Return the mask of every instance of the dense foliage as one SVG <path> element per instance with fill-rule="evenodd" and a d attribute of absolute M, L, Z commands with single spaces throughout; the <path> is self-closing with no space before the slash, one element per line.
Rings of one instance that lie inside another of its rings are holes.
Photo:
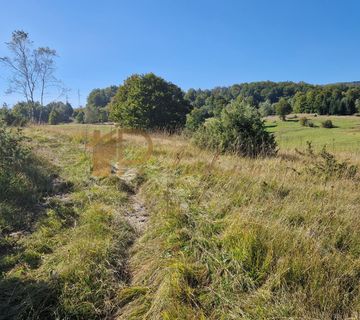
<path fill-rule="evenodd" d="M 60 123 L 69 122 L 71 117 L 73 113 L 73 109 L 69 103 L 64 104 L 63 102 L 52 102 L 46 106 L 46 111 L 49 112 L 49 124 L 56 124 Z"/>
<path fill-rule="evenodd" d="M 322 122 L 322 127 L 325 128 L 333 128 L 334 126 L 331 120 L 327 119 L 329 120 L 324 120 L 326 121 Z"/>
<path fill-rule="evenodd" d="M 194 141 L 198 146 L 203 147 L 220 152 L 233 152 L 240 155 L 253 157 L 257 156 L 272 155 L 276 154 L 276 144 L 274 136 L 266 131 L 264 123 L 259 114 L 255 109 L 244 102 L 240 101 L 235 101 L 228 106 L 222 111 L 220 116 L 209 119 L 199 128 L 194 135 Z"/>
<path fill-rule="evenodd" d="M 211 90 L 200 90 L 191 89 L 186 93 L 185 97 L 194 108 L 203 108 L 211 112 L 216 113 L 230 102 L 240 96 L 250 104 L 263 110 L 263 115 L 269 115 L 274 113 L 274 109 L 269 106 L 278 102 L 282 98 L 289 102 L 294 112 L 299 113 L 312 113 L 338 115 L 352 114 L 359 111 L 360 103 L 360 87 L 358 83 L 348 83 L 329 85 L 312 85 L 301 82 L 300 83 L 288 82 L 259 82 L 236 84 L 229 87 L 218 87 Z M 266 101 L 267 105 L 263 106 Z"/>
<path fill-rule="evenodd" d="M 73 118 L 74 118 L 76 122 L 81 124 L 85 123 L 85 112 L 84 108 L 77 108 L 79 109 L 75 109 L 73 113 Z"/>
<path fill-rule="evenodd" d="M 24 126 L 27 122 L 34 121 L 39 124 L 43 123 L 56 124 L 61 123 L 65 123 L 70 121 L 73 114 L 73 109 L 71 105 L 67 102 L 66 103 L 60 102 L 52 102 L 42 107 L 40 103 L 30 104 L 26 102 L 18 102 L 11 109 L 5 106 L 0 109 L 0 118 L 6 125 L 11 126 Z"/>
<path fill-rule="evenodd" d="M 284 98 L 280 98 L 279 103 L 278 101 L 275 105 L 275 110 L 277 115 L 284 121 L 285 121 L 286 117 L 286 115 L 290 114 L 292 110 L 290 103 Z"/>
<path fill-rule="evenodd" d="M 10 126 L 23 126 L 25 125 L 27 120 L 23 117 L 7 107 L 5 104 L 1 109 L 0 107 L 0 122 L 3 122 L 5 125 Z"/>
<path fill-rule="evenodd" d="M 79 123 L 83 123 L 81 121 L 89 123 L 105 122 L 108 121 L 108 113 L 109 115 L 108 106 L 109 104 L 116 93 L 118 88 L 117 86 L 112 86 L 102 89 L 97 88 L 92 90 L 87 98 L 87 102 L 86 107 L 84 110 L 84 118 L 82 119 L 83 116 L 81 114 L 77 120 Z"/>
<path fill-rule="evenodd" d="M 183 93 L 179 87 L 151 73 L 143 75 L 133 75 L 126 79 L 123 85 L 119 87 L 118 91 L 111 103 L 110 108 L 110 114 L 112 119 L 124 127 L 147 129 L 163 129 L 172 130 L 181 127 L 185 124 L 186 115 L 189 111 L 189 107 L 184 98 Z"/>

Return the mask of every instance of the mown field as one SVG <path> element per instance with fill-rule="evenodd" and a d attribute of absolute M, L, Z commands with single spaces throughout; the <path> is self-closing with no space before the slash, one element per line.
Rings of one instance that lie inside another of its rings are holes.
<path fill-rule="evenodd" d="M 318 149 L 326 145 L 330 151 L 339 152 L 343 152 L 341 151 L 360 153 L 360 117 L 352 116 L 319 116 L 315 117 L 312 115 L 297 115 L 297 118 L 286 121 L 285 122 L 278 119 L 278 117 L 269 117 L 266 122 L 269 131 L 275 133 L 277 138 L 278 143 L 281 149 L 288 150 L 293 150 L 300 147 L 306 147 L 306 141 L 311 141 L 314 147 Z M 299 120 L 300 117 L 305 117 L 313 122 L 316 127 L 304 127 L 300 125 Z M 329 129 L 321 127 L 321 123 L 326 120 L 331 120 L 336 128 Z"/>
<path fill-rule="evenodd" d="M 194 147 L 185 138 L 157 133 L 151 136 L 154 146 L 151 157 L 146 161 L 130 165 L 120 177 L 95 178 L 91 174 L 91 145 L 85 144 L 96 127 L 104 133 L 114 130 L 109 126 L 68 125 L 31 127 L 24 131 L 30 139 L 27 144 L 53 177 L 52 188 L 44 193 L 39 207 L 20 209 L 34 215 L 21 225 L 1 219 L 4 236 L 1 243 L 0 319 L 338 319 L 355 317 L 360 311 L 360 291 L 359 174 L 355 167 L 360 165 L 358 145 L 360 117 L 332 117 L 336 129 L 304 128 L 294 121 L 267 120 L 269 130 L 276 133 L 280 148 L 278 157 L 252 159 L 226 155 L 217 155 Z M 141 137 L 127 136 L 125 154 L 128 159 L 141 159 L 147 146 Z M 334 155 L 318 152 L 325 142 Z M 306 150 L 306 141 L 312 141 L 315 150 Z M 315 124 L 323 118 L 313 118 Z"/>

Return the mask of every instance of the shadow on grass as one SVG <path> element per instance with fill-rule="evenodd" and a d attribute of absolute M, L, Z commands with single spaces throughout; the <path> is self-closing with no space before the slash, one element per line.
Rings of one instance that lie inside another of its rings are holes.
<path fill-rule="evenodd" d="M 11 279 L 4 279 L 0 280 L 0 320 L 23 319 L 55 319 L 54 309 L 57 303 L 56 291 L 46 282 L 38 282 L 14 278 Z"/>
<path fill-rule="evenodd" d="M 272 128 L 277 127 L 277 124 L 266 124 L 266 128 Z"/>

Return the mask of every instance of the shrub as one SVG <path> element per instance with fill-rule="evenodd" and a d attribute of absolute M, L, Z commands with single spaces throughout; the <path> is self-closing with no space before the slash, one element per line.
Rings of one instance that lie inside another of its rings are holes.
<path fill-rule="evenodd" d="M 272 155 L 276 154 L 276 144 L 274 136 L 266 131 L 265 125 L 256 109 L 253 108 L 243 102 L 235 101 L 225 108 L 219 118 L 210 118 L 204 123 L 194 135 L 194 140 L 195 144 L 201 147 L 220 152 L 233 152 L 239 155 L 252 157 L 259 156 Z"/>
<path fill-rule="evenodd" d="M 305 117 L 301 117 L 299 120 L 300 125 L 303 126 L 307 126 L 308 124 L 308 119 Z"/>
<path fill-rule="evenodd" d="M 332 121 L 330 120 L 326 120 L 320 124 L 323 126 L 321 127 L 326 128 L 332 128 L 334 127 Z"/>
<path fill-rule="evenodd" d="M 13 112 L 13 110 L 6 108 L 8 107 L 3 107 L 1 108 L 0 109 L 0 121 L 4 122 L 5 125 L 10 126 L 23 126 L 25 125 L 27 121 L 26 118 L 20 115 Z"/>
<path fill-rule="evenodd" d="M 277 114 L 284 122 L 286 119 L 286 115 L 290 114 L 292 111 L 291 105 L 290 104 L 285 98 L 281 98 L 278 103 L 275 104 L 276 115 Z"/>
<path fill-rule="evenodd" d="M 268 100 L 264 101 L 266 102 L 261 102 L 259 105 L 259 111 L 262 117 L 265 117 L 276 114 L 275 113 L 275 109 L 273 104 Z"/>
<path fill-rule="evenodd" d="M 81 111 L 78 111 L 75 117 L 76 122 L 79 123 L 83 124 L 85 121 L 85 114 L 83 110 L 79 110 Z"/>
<path fill-rule="evenodd" d="M 206 107 L 202 107 L 200 108 L 196 108 L 191 111 L 186 117 L 186 126 L 185 124 L 186 131 L 190 132 L 194 132 L 204 123 L 206 119 L 210 117 L 210 114 Z"/>
<path fill-rule="evenodd" d="M 307 121 L 307 126 L 310 127 L 315 127 L 314 123 L 310 120 Z"/>
<path fill-rule="evenodd" d="M 306 167 L 306 171 L 312 175 L 324 178 L 325 180 L 329 180 L 331 178 L 336 178 L 355 179 L 358 174 L 358 166 L 350 164 L 346 161 L 342 161 L 338 160 L 335 156 L 327 151 L 325 145 L 320 153 L 316 153 L 313 148 L 311 142 L 307 141 L 307 149 L 305 153 L 302 153 L 297 150 L 296 151 L 300 154 L 308 157 L 309 161 Z"/>
<path fill-rule="evenodd" d="M 50 113 L 48 122 L 50 123 L 48 124 L 54 125 L 58 124 L 60 121 L 60 116 L 59 112 L 55 109 L 53 109 Z"/>

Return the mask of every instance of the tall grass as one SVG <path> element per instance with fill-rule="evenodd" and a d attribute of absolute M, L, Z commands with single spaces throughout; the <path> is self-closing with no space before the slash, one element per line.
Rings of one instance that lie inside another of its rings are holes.
<path fill-rule="evenodd" d="M 294 153 L 283 153 L 274 159 L 243 159 L 231 156 L 221 156 L 214 162 L 211 154 L 189 147 L 179 156 L 178 150 L 167 145 L 157 145 L 155 156 L 145 169 L 148 180 L 141 190 L 151 211 L 151 221 L 147 231 L 134 247 L 131 266 L 134 270 L 133 287 L 136 294 L 131 295 L 131 286 L 124 293 L 129 302 L 118 311 L 118 319 L 271 319 L 288 318 L 311 319 L 331 319 L 354 316 L 359 310 L 360 295 L 359 291 L 360 269 L 359 249 L 360 241 L 357 214 L 359 207 L 357 191 L 358 177 L 351 175 L 335 175 L 325 178 L 308 170 L 311 166 L 318 167 L 319 161 Z"/>
<path fill-rule="evenodd" d="M 337 152 L 333 158 L 330 153 L 319 154 L 316 148 L 311 155 L 297 146 L 300 152 L 281 150 L 276 158 L 242 158 L 230 155 L 219 155 L 195 148 L 180 137 L 154 136 L 154 151 L 149 161 L 135 165 L 144 182 L 138 196 L 143 200 L 151 217 L 141 237 L 136 239 L 135 233 L 126 220 L 126 211 L 129 210 L 129 195 L 123 185 L 115 178 L 100 180 L 91 177 L 89 156 L 80 140 L 68 133 L 68 137 L 52 128 L 33 129 L 27 133 L 33 138 L 32 144 L 39 154 L 57 164 L 59 175 L 74 187 L 64 195 L 52 197 L 46 215 L 36 226 L 32 234 L 18 240 L 21 250 L 5 257 L 9 268 L 0 281 L 3 300 L 0 300 L 1 313 L 20 315 L 20 318 L 51 318 L 104 319 L 336 319 L 354 316 L 360 312 L 359 174 L 352 166 L 360 165 L 360 158 L 355 154 Z M 141 157 L 146 147 L 142 141 L 128 138 L 126 153 L 132 158 Z M 1 301 L 11 301 L 6 310 Z M 55 129 L 66 130 L 66 126 Z"/>
<path fill-rule="evenodd" d="M 57 192 L 50 194 L 41 204 L 44 212 L 28 233 L 20 234 L 19 238 L 4 238 L 9 243 L 13 243 L 13 249 L 5 252 L 1 251 L 0 262 L 1 271 L 0 284 L 0 318 L 9 319 L 103 319 L 115 313 L 117 302 L 117 294 L 120 289 L 125 287 L 131 276 L 127 266 L 127 252 L 134 239 L 135 232 L 126 220 L 123 213 L 127 208 L 128 195 L 118 179 L 102 180 L 92 178 L 90 172 L 90 158 L 73 138 L 49 132 L 42 129 L 32 128 L 25 133 L 32 138 L 29 145 L 38 155 L 54 164 L 57 178 L 55 179 Z M 72 187 L 68 188 L 58 187 L 59 184 Z"/>

